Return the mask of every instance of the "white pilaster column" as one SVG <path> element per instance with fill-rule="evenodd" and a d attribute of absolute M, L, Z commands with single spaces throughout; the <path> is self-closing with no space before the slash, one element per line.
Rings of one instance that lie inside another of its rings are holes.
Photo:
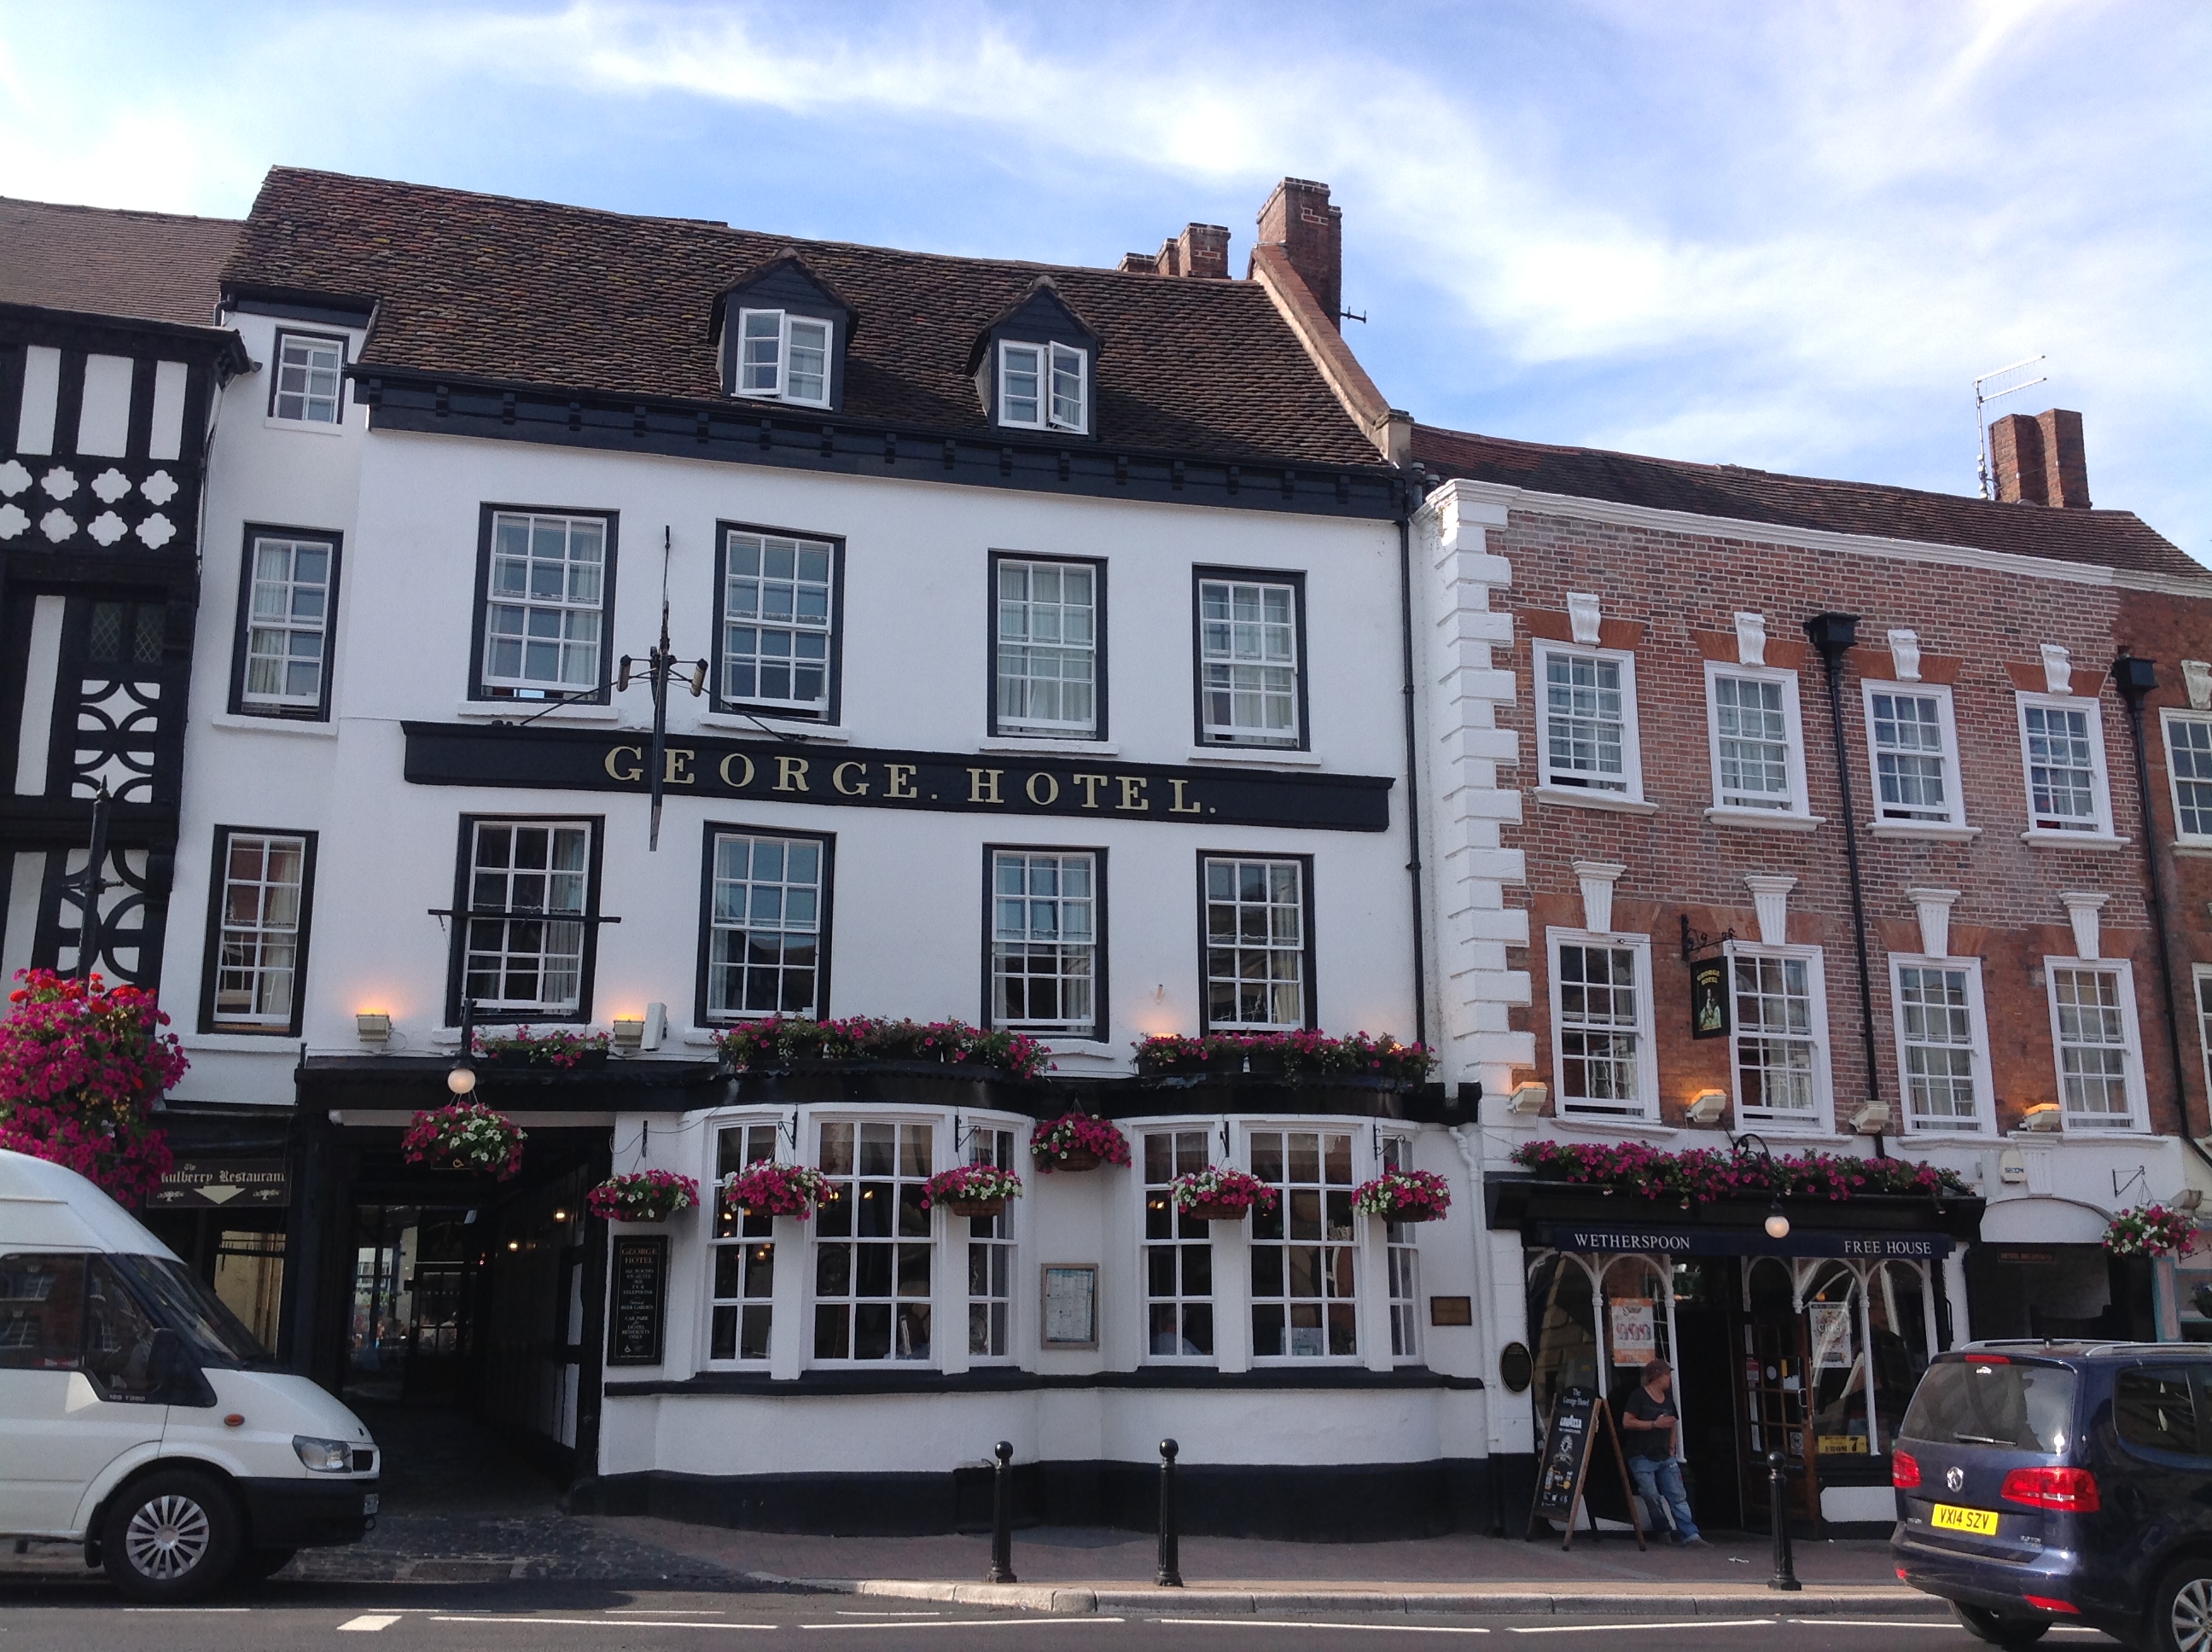
<path fill-rule="evenodd" d="M 775 1248 L 771 1299 L 773 1314 L 769 1346 L 769 1374 L 774 1380 L 797 1379 L 811 1346 L 811 1327 L 805 1320 L 805 1278 L 813 1264 L 810 1239 L 811 1223 L 791 1217 L 775 1217 L 771 1222 L 771 1238 Z"/>

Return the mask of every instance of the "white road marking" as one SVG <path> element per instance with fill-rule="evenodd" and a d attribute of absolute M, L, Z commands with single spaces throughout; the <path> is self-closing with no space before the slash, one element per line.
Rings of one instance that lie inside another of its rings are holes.
<path fill-rule="evenodd" d="M 1034 1615 L 1018 1619 L 924 1619 L 808 1624 L 799 1625 L 804 1630 L 849 1630 L 864 1629 L 1011 1626 L 1034 1627 L 1042 1619 Z M 1083 1625 L 1120 1625 L 1127 1621 L 1121 1617 L 1079 1616 L 1056 1617 L 1050 1619 L 1057 1627 Z"/>
<path fill-rule="evenodd" d="M 1364 1632 L 1439 1633 L 1451 1635 L 1486 1635 L 1493 1631 L 1485 1626 L 1426 1625 L 1206 1618 L 1175 1619 L 1165 1618 L 1155 1620 L 1164 1625 L 1186 1626 L 1259 1627 L 1285 1629 L 1317 1629 Z"/>
<path fill-rule="evenodd" d="M 1510 1628 L 1508 1632 L 1525 1635 L 1598 1632 L 1628 1632 L 1642 1631 L 1705 1629 L 1776 1625 L 1778 1620 L 1762 1619 L 1711 1619 L 1698 1620 L 1607 1624 Z"/>
<path fill-rule="evenodd" d="M 401 1619 L 399 1614 L 362 1614 L 337 1625 L 338 1631 L 374 1632 L 383 1631 Z"/>
<path fill-rule="evenodd" d="M 432 1615 L 429 1621 L 468 1624 L 495 1624 L 608 1627 L 607 1618 L 558 1618 L 528 1615 Z M 631 1627 L 680 1627 L 766 1631 L 779 1627 L 771 1624 L 734 1622 L 702 1622 L 693 1619 L 653 1619 L 631 1618 Z"/>
<path fill-rule="evenodd" d="M 127 1606 L 123 1608 L 125 1612 L 155 1613 L 245 1613 L 252 1609 L 246 1607 L 167 1606 Z"/>
<path fill-rule="evenodd" d="M 1893 1619 L 1862 1620 L 1824 1618 L 1786 1619 L 1789 1624 L 1798 1626 L 1845 1627 L 1862 1627 L 1879 1629 L 1896 1629 L 1901 1625 L 1959 1630 L 1964 1633 L 1963 1625 L 1948 1618 L 1932 1617 L 1924 1619 L 1915 1617 L 1901 1617 Z"/>
<path fill-rule="evenodd" d="M 870 1618 L 898 1618 L 902 1619 L 941 1617 L 943 1613 L 920 1609 L 910 1611 L 870 1610 L 851 1610 L 839 1609 L 835 1615 L 845 1617 Z"/>

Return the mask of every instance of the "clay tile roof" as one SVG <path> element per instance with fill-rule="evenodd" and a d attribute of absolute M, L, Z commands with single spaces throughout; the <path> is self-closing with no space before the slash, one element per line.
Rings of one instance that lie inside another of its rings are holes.
<path fill-rule="evenodd" d="M 0 197 L 0 301 L 78 312 L 205 326 L 213 325 L 220 270 L 234 247 L 241 226 L 234 220 L 52 204 Z"/>
<path fill-rule="evenodd" d="M 1100 337 L 1096 430 L 1103 445 L 1345 466 L 1379 463 L 1257 282 L 1196 280 L 915 253 L 757 234 L 700 221 L 637 216 L 281 167 L 269 173 L 224 277 L 234 286 L 374 297 L 378 320 L 362 355 L 362 372 L 390 369 L 562 389 L 721 400 L 708 319 L 716 298 L 748 271 L 793 250 L 855 310 L 842 412 L 849 417 L 950 432 L 988 430 L 966 360 L 975 337 L 1046 274 Z"/>
<path fill-rule="evenodd" d="M 1552 494 L 1791 527 L 1930 543 L 2159 574 L 2212 578 L 2212 573 L 2130 512 L 2006 503 L 1893 486 L 1796 477 L 1734 466 L 1694 464 L 1582 447 L 1548 446 L 1417 425 L 1413 437 L 1413 459 L 1433 472 Z"/>

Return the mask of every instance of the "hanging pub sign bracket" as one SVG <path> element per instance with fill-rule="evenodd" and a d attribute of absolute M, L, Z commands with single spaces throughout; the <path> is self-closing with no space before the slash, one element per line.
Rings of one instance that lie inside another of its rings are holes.
<path fill-rule="evenodd" d="M 1680 932 L 1680 956 L 1685 962 L 1692 961 L 1700 953 L 1717 950 L 1739 938 L 1736 931 L 1731 927 L 1717 936 L 1692 928 L 1686 913 L 1678 915 Z"/>

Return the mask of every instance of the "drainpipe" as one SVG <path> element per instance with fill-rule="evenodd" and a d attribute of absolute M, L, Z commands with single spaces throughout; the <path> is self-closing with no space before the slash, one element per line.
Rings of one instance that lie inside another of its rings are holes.
<path fill-rule="evenodd" d="M 1842 826 L 1853 916 L 1866 1082 L 1866 1098 L 1869 1105 L 1879 1105 L 1881 1097 L 1867 938 L 1868 920 L 1856 840 L 1856 819 L 1844 726 L 1842 693 L 1843 656 L 1856 642 L 1856 616 L 1828 611 L 1807 619 L 1803 629 L 1823 659 L 1844 817 Z M 1879 1155 L 1885 1151 L 1881 1133 L 1875 1133 L 1875 1151 Z"/>
<path fill-rule="evenodd" d="M 2166 899 L 2157 841 L 2143 715 L 2145 697 L 2157 687 L 2156 662 L 2132 656 L 2124 650 L 2115 661 L 2112 675 L 2126 706 L 2133 749 L 2145 865 L 2150 896 L 2149 907 L 2168 1018 L 2167 1039 L 2177 1106 L 2181 1119 L 2183 1140 L 2209 1166 L 2212 1159 L 2190 1129 L 2180 1031 L 2187 1013 L 2179 1005 L 2167 920 Z"/>
<path fill-rule="evenodd" d="M 1418 465 L 1406 472 L 1402 484 L 1407 489 L 1397 520 L 1401 580 L 1403 731 L 1406 774 L 1406 811 L 1408 825 L 1408 872 L 1411 904 L 1415 1043 L 1426 1044 L 1425 914 L 1420 841 L 1414 637 L 1409 519 L 1425 495 L 1425 473 Z"/>

